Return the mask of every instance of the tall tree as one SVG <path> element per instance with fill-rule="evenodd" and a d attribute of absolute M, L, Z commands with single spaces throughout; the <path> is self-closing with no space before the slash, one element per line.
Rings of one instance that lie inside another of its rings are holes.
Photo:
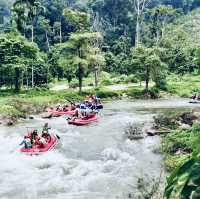
<path fill-rule="evenodd" d="M 134 7 L 136 14 L 136 25 L 135 32 L 136 30 L 135 39 L 135 45 L 136 47 L 140 44 L 141 40 L 140 36 L 141 32 L 141 26 L 143 19 L 145 9 L 150 5 L 151 0 L 134 0 Z"/>
<path fill-rule="evenodd" d="M 15 91 L 17 92 L 20 90 L 21 84 L 23 80 L 22 75 L 26 70 L 25 66 L 29 66 L 33 64 L 33 59 L 36 64 L 37 62 L 37 55 L 39 50 L 36 46 L 29 42 L 23 37 L 21 36 L 17 33 L 10 33 L 8 34 L 4 34 L 0 35 L 0 61 L 1 75 L 5 77 L 10 76 L 11 80 L 12 81 L 8 82 L 11 86 L 12 85 L 14 81 Z M 7 78 L 5 78 L 4 83 L 7 84 Z"/>
<path fill-rule="evenodd" d="M 148 92 L 149 88 L 149 84 L 150 80 L 153 80 L 155 83 L 157 88 L 161 86 L 160 84 L 162 82 L 159 80 L 164 80 L 165 78 L 166 64 L 162 62 L 162 58 L 161 60 L 162 54 L 162 49 L 156 48 L 158 47 L 152 48 L 147 48 L 143 46 L 139 45 L 139 46 L 134 48 L 132 52 L 131 63 L 132 63 L 132 67 L 135 73 L 139 76 L 141 81 L 145 80 L 145 88 Z"/>

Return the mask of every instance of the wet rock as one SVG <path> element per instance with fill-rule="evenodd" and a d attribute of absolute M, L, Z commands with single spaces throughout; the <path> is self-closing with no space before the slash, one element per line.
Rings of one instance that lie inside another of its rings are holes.
<path fill-rule="evenodd" d="M 157 134 L 156 130 L 151 128 L 152 129 L 148 129 L 146 132 L 147 135 L 149 136 L 153 136 L 157 135 Z"/>
<path fill-rule="evenodd" d="M 193 112 L 193 115 L 199 119 L 200 119 L 200 111 L 198 112 L 194 111 L 196 112 Z"/>
<path fill-rule="evenodd" d="M 132 123 L 128 124 L 126 128 L 125 129 L 125 135 L 129 138 L 127 139 L 134 140 L 143 139 L 144 137 L 144 135 L 142 129 L 137 126 L 134 125 L 136 124 L 130 124 Z"/>
<path fill-rule="evenodd" d="M 124 98 L 127 98 L 128 96 L 128 95 L 124 93 L 125 94 L 122 94 L 123 99 Z"/>
<path fill-rule="evenodd" d="M 52 113 L 44 112 L 46 113 L 42 113 L 41 116 L 43 119 L 48 119 L 52 118 L 53 114 Z"/>
<path fill-rule="evenodd" d="M 179 121 L 184 124 L 187 124 L 191 126 L 193 125 L 193 121 L 199 118 L 197 117 L 192 113 L 188 112 L 189 113 L 184 113 L 179 116 Z"/>
<path fill-rule="evenodd" d="M 184 130 L 188 130 L 191 129 L 191 126 L 187 124 L 181 124 L 180 127 L 180 129 Z"/>
<path fill-rule="evenodd" d="M 16 122 L 16 120 L 12 118 L 7 119 L 9 118 L 5 119 L 5 123 L 7 126 L 11 126 L 15 124 Z"/>
<path fill-rule="evenodd" d="M 34 119 L 34 116 L 31 115 L 30 114 L 29 119 Z"/>
<path fill-rule="evenodd" d="M 127 139 L 133 140 L 137 140 L 145 138 L 144 137 L 144 135 L 143 134 L 139 134 L 137 135 L 132 135 L 126 136 L 129 138 Z"/>

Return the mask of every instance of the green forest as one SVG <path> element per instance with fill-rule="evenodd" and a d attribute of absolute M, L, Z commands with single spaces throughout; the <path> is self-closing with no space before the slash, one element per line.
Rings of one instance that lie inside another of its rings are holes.
<path fill-rule="evenodd" d="M 56 79 L 61 80 L 66 80 L 70 83 L 77 85 L 81 91 L 83 84 L 83 79 L 89 76 L 95 78 L 93 83 L 96 87 L 102 83 L 107 85 L 120 82 L 145 82 L 145 89 L 148 90 L 151 81 L 156 88 L 163 90 L 167 90 L 167 76 L 174 74 L 180 77 L 186 74 L 199 73 L 199 59 L 200 54 L 198 49 L 199 39 L 199 14 L 198 7 L 200 3 L 196 0 L 180 1 L 155 0 L 143 1 L 138 2 L 133 0 L 117 1 L 110 0 L 102 1 L 70 1 L 60 0 L 52 1 L 48 0 L 38 1 L 20 1 L 1 1 L 1 33 L 0 37 L 1 43 L 1 72 L 0 83 L 1 87 L 11 88 L 18 92 L 22 88 L 30 88 L 47 85 Z M 102 71 L 109 74 L 101 81 L 100 75 Z"/>
<path fill-rule="evenodd" d="M 195 0 L 0 0 L 0 114 L 23 118 L 26 113 L 37 113 L 46 106 L 70 99 L 79 100 L 92 93 L 104 99 L 114 100 L 123 98 L 134 99 L 153 99 L 169 97 L 178 97 L 189 98 L 196 93 L 200 93 L 200 0 Z M 171 175 L 166 181 L 165 190 L 162 194 L 168 199 L 200 199 L 200 161 L 199 138 L 200 128 L 199 123 L 192 126 L 190 130 L 181 130 L 175 125 L 168 122 L 167 127 L 173 132 L 164 138 L 164 150 Z M 177 159 L 172 150 L 175 146 L 186 151 Z M 153 195 L 149 194 L 140 199 L 153 199 Z"/>

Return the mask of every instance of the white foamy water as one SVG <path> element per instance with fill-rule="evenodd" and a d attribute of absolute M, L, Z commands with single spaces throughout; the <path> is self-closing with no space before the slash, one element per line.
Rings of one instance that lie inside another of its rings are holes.
<path fill-rule="evenodd" d="M 115 199 L 125 193 L 133 189 L 128 185 L 134 185 L 139 176 L 149 174 L 153 177 L 159 176 L 162 169 L 161 162 L 161 156 L 152 152 L 154 148 L 160 142 L 158 137 L 151 137 L 138 141 L 130 141 L 125 138 L 123 134 L 125 123 L 132 122 L 139 124 L 151 121 L 156 112 L 156 108 L 169 108 L 172 106 L 175 108 L 183 108 L 190 106 L 183 100 L 172 100 L 170 101 L 160 100 L 158 101 L 144 101 L 128 102 L 120 101 L 113 103 L 106 103 L 104 111 L 98 122 L 88 126 L 80 127 L 68 126 L 65 118 L 55 118 L 50 120 L 45 120 L 37 118 L 11 128 L 5 127 L 0 127 L 0 198 L 3 199 Z M 26 126 L 40 127 L 48 121 L 52 128 L 56 129 L 61 139 L 60 145 L 54 150 L 48 153 L 38 156 L 27 156 L 19 152 L 19 145 L 22 135 L 26 133 Z M 146 110 L 141 112 L 140 108 L 151 108 L 155 108 L 154 112 Z"/>

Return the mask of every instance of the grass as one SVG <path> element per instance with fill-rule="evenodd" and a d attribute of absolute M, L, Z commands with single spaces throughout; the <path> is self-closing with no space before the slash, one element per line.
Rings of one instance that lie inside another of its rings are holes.
<path fill-rule="evenodd" d="M 167 169 L 171 171 L 182 164 L 189 158 L 192 153 L 196 151 L 200 151 L 199 143 L 200 139 L 200 123 L 198 123 L 193 125 L 193 127 L 189 130 L 175 130 L 171 133 L 164 137 L 162 145 L 162 149 L 165 155 L 165 157 L 164 161 Z"/>
<path fill-rule="evenodd" d="M 182 97 L 191 97 L 194 93 L 199 92 L 200 92 L 200 75 L 196 74 L 190 74 L 182 77 L 177 77 L 179 76 L 172 75 L 167 78 L 168 86 L 168 91 L 170 94 Z"/>

